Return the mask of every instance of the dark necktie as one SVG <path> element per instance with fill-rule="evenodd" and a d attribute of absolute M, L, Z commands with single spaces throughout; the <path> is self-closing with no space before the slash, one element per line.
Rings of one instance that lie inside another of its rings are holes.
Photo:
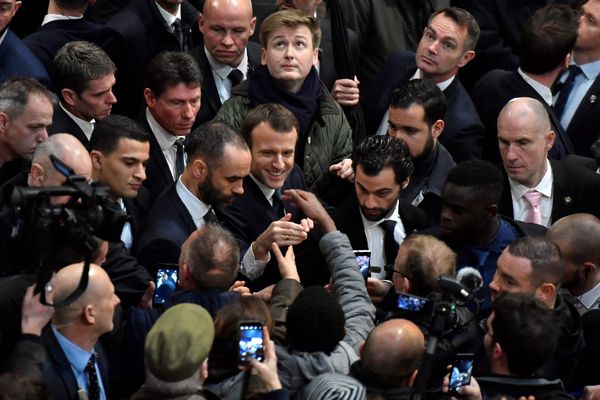
<path fill-rule="evenodd" d="M 217 218 L 212 208 L 204 215 L 203 219 L 204 217 L 205 224 L 217 224 L 219 223 Z"/>
<path fill-rule="evenodd" d="M 573 88 L 575 79 L 582 71 L 580 67 L 576 65 L 571 65 L 569 68 L 569 74 L 567 78 L 561 88 L 556 102 L 553 107 L 556 114 L 559 119 L 561 118 L 563 113 L 570 94 Z"/>
<path fill-rule="evenodd" d="M 242 82 L 243 78 L 243 74 L 240 70 L 233 68 L 227 77 L 231 82 L 233 88 L 235 86 Z"/>
<path fill-rule="evenodd" d="M 179 51 L 185 51 L 184 37 L 183 32 L 182 26 L 182 22 L 178 17 L 172 25 L 173 27 L 173 33 L 179 44 Z"/>
<path fill-rule="evenodd" d="M 86 372 L 88 380 L 88 400 L 100 400 L 100 389 L 96 369 L 96 365 L 98 358 L 98 356 L 95 352 L 90 358 L 84 370 Z"/>
<path fill-rule="evenodd" d="M 394 240 L 394 232 L 396 224 L 396 221 L 389 220 L 385 220 L 378 225 L 383 229 L 384 233 L 384 252 L 386 259 L 386 264 L 393 264 L 397 255 L 399 247 L 398 243 Z"/>
<path fill-rule="evenodd" d="M 184 157 L 184 139 L 180 138 L 173 144 L 176 148 L 176 164 L 175 162 L 177 178 L 178 177 L 183 173 L 183 172 L 185 168 Z"/>
<path fill-rule="evenodd" d="M 276 189 L 278 190 L 275 190 L 272 196 L 272 208 L 275 214 L 278 218 L 282 218 L 285 214 L 285 210 L 281 195 L 281 193 L 280 189 Z"/>

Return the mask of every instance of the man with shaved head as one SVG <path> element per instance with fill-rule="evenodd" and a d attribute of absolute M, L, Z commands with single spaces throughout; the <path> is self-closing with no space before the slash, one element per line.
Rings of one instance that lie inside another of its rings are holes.
<path fill-rule="evenodd" d="M 386 398 L 395 398 L 402 393 L 408 394 L 415 380 L 423 355 L 425 347 L 425 341 L 423 333 L 414 323 L 403 319 L 392 319 L 377 326 L 369 335 L 362 349 L 360 360 L 351 366 L 351 374 L 367 387 L 367 394 L 379 394 Z"/>
<path fill-rule="evenodd" d="M 548 159 L 548 151 L 552 148 L 556 134 L 551 130 L 548 113 L 544 107 L 537 99 L 523 97 L 513 99 L 505 105 L 498 118 L 498 141 L 505 174 L 504 189 L 499 207 L 499 213 L 517 220 L 539 224 L 547 227 L 564 216 L 579 212 L 585 212 L 600 216 L 600 178 L 592 172 L 570 163 Z"/>
<path fill-rule="evenodd" d="M 562 285 L 575 299 L 574 304 L 581 315 L 599 308 L 600 304 L 600 220 L 591 214 L 578 213 L 563 218 L 552 225 L 547 234 L 549 238 L 557 244 L 560 249 L 565 265 L 565 272 Z"/>
<path fill-rule="evenodd" d="M 115 294 L 114 287 L 105 271 L 99 266 L 91 264 L 89 269 L 87 286 L 81 295 L 71 303 L 55 309 L 50 328 L 46 329 L 43 334 L 43 340 L 47 353 L 47 357 L 44 367 L 44 380 L 49 394 L 55 399 L 68 399 L 85 398 L 103 400 L 107 398 L 108 385 L 107 376 L 107 361 L 102 349 L 97 340 L 105 333 L 112 331 L 114 309 L 120 301 Z M 53 279 L 54 304 L 58 304 L 68 298 L 77 288 L 85 271 L 83 262 L 62 268 Z"/>
<path fill-rule="evenodd" d="M 202 106 L 196 117 L 196 125 L 212 120 L 221 106 L 231 95 L 231 88 L 246 79 L 253 66 L 260 65 L 260 47 L 257 43 L 249 42 L 249 38 L 253 35 L 256 24 L 256 19 L 253 15 L 252 4 L 250 0 L 206 0 L 204 4 L 203 11 L 199 19 L 199 28 L 203 35 L 203 44 L 189 52 L 197 61 L 203 76 L 201 102 Z"/>

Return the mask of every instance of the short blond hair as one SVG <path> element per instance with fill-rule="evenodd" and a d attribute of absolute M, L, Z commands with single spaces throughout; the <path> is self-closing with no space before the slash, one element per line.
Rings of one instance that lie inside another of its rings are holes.
<path fill-rule="evenodd" d="M 263 48 L 267 47 L 269 36 L 276 30 L 283 27 L 294 28 L 301 26 L 307 26 L 311 32 L 313 48 L 316 49 L 319 47 L 321 39 L 321 31 L 319 23 L 315 17 L 308 15 L 301 11 L 294 9 L 289 9 L 276 12 L 270 15 L 262 22 L 260 30 L 260 43 Z"/>

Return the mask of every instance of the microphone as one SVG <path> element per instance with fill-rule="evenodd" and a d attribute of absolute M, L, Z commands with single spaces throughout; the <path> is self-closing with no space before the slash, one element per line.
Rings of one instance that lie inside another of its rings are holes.
<path fill-rule="evenodd" d="M 483 285 L 483 279 L 481 273 L 476 269 L 472 267 L 465 267 L 458 271 L 456 279 L 463 285 L 471 292 L 473 292 L 478 289 Z"/>
<path fill-rule="evenodd" d="M 444 276 L 438 276 L 438 283 L 441 289 L 449 292 L 453 294 L 457 299 L 461 299 L 468 302 L 472 297 L 471 293 L 459 282 L 451 278 Z"/>

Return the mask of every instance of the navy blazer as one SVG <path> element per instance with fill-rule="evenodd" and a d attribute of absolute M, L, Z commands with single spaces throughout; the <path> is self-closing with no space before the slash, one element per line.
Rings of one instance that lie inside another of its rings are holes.
<path fill-rule="evenodd" d="M 574 114 L 567 128 L 567 134 L 573 142 L 575 154 L 581 155 L 589 157 L 593 157 L 590 150 L 590 146 L 600 137 L 600 74 L 594 82 L 581 101 Z"/>
<path fill-rule="evenodd" d="M 263 193 L 249 175 L 244 180 L 243 185 L 244 191 L 243 195 L 236 197 L 232 205 L 225 207 L 220 207 L 216 209 L 217 214 L 224 227 L 231 231 L 237 241 L 240 248 L 240 257 L 244 256 L 252 242 L 267 229 L 272 222 L 280 219 L 285 215 L 277 215 Z M 310 274 L 302 265 L 310 265 L 310 270 L 317 270 L 316 263 L 323 264 L 322 271 L 327 271 L 323 260 L 318 249 L 318 245 L 311 234 L 308 239 L 294 248 L 301 278 L 303 283 L 309 282 L 313 283 L 320 282 L 325 274 Z M 266 266 L 262 276 L 252 281 L 240 274 L 240 279 L 245 280 L 248 287 L 252 290 L 259 290 L 271 284 L 278 282 L 281 278 L 275 257 L 271 254 L 271 260 Z M 282 192 L 289 189 L 307 189 L 299 166 L 295 165 L 293 169 L 281 188 Z M 288 202 L 284 200 L 285 211 L 292 214 L 292 222 L 299 223 L 301 219 L 305 217 L 301 211 Z"/>
<path fill-rule="evenodd" d="M 4 82 L 14 77 L 31 77 L 36 79 L 46 87 L 50 88 L 50 79 L 44 66 L 22 41 L 8 28 L 4 40 L 0 45 L 0 83 Z"/>
<path fill-rule="evenodd" d="M 153 131 L 152 131 L 145 115 L 143 112 L 142 115 L 138 118 L 138 122 L 149 135 L 150 149 L 150 157 L 146 169 L 146 179 L 143 183 L 150 193 L 150 204 L 155 201 L 162 192 L 170 185 L 174 183 L 174 179 L 168 164 Z"/>
<path fill-rule="evenodd" d="M 43 25 L 35 32 L 25 37 L 23 41 L 44 66 L 50 75 L 52 72 L 52 63 L 57 51 L 67 43 L 73 41 L 85 41 L 93 43 L 97 45 L 107 52 L 112 59 L 117 55 L 116 32 L 112 29 L 99 24 L 94 23 L 83 19 L 54 20 Z"/>
<path fill-rule="evenodd" d="M 497 69 L 489 72 L 482 77 L 472 90 L 472 98 L 481 119 L 486 129 L 487 137 L 483 158 L 496 164 L 501 161 L 499 152 L 497 136 L 497 119 L 500 112 L 509 100 L 518 97 L 529 97 L 540 101 L 546 109 L 550 118 L 552 128 L 556 135 L 555 142 L 550 152 L 549 156 L 556 159 L 561 159 L 574 151 L 573 145 L 563 128 L 553 110 L 532 86 L 528 84 L 518 72 L 501 70 Z"/>
<path fill-rule="evenodd" d="M 184 242 L 197 228 L 189 212 L 176 191 L 176 183 L 172 183 L 155 201 L 146 220 L 146 226 L 132 252 L 138 259 L 140 263 L 146 267 L 153 277 L 157 270 L 157 263 L 170 263 L 177 264 L 179 259 L 181 246 Z"/>
<path fill-rule="evenodd" d="M 48 324 L 44 329 L 42 335 L 42 339 L 47 355 L 43 370 L 43 378 L 47 390 L 52 399 L 71 400 L 79 400 L 77 392 L 79 389 L 77 382 L 72 370 L 71 365 L 57 340 L 55 335 L 50 326 Z M 99 369 L 105 392 L 109 397 L 108 363 L 106 355 L 100 343 L 96 343 L 95 349 L 99 357 Z"/>
<path fill-rule="evenodd" d="M 48 135 L 51 135 L 59 133 L 67 133 L 76 137 L 85 147 L 89 151 L 91 150 L 89 140 L 77 123 L 57 104 L 54 108 L 52 123 L 47 129 Z"/>
<path fill-rule="evenodd" d="M 559 161 L 550 159 L 550 163 L 553 175 L 553 202 L 550 222 L 553 223 L 565 216 L 577 213 L 590 213 L 600 218 L 600 176 L 589 170 L 581 166 L 571 162 Z M 514 219 L 511 191 L 508 178 L 503 168 L 501 169 L 504 174 L 504 187 L 498 211 L 501 215 Z"/>
<path fill-rule="evenodd" d="M 189 52 L 197 61 L 202 73 L 201 94 L 201 107 L 196 117 L 194 125 L 195 127 L 212 120 L 220 109 L 222 105 L 214 79 L 211 67 L 204 50 L 204 43 Z M 246 47 L 248 55 L 248 72 L 254 67 L 260 65 L 260 45 L 249 41 Z"/>
<path fill-rule="evenodd" d="M 449 152 L 457 163 L 466 159 L 481 158 L 485 139 L 485 129 L 469 96 L 457 77 L 452 82 L 443 92 L 447 101 L 447 106 L 444 118 L 445 128 L 439 139 Z M 377 76 L 372 84 L 367 101 L 363 104 L 368 134 L 374 134 L 389 107 L 391 95 L 394 89 L 409 81 L 417 69 L 414 52 L 400 51 L 391 55 L 382 71 Z"/>

